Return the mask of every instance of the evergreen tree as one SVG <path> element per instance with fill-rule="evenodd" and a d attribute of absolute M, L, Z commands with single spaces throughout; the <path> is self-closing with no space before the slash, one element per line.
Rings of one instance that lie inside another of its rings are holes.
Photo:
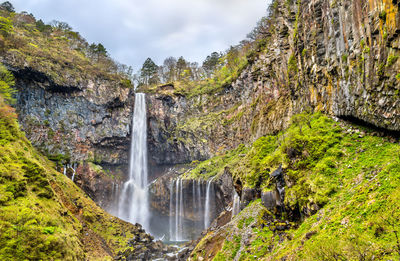
<path fill-rule="evenodd" d="M 107 51 L 105 47 L 100 43 L 98 44 L 92 43 L 89 47 L 89 52 L 92 56 L 92 58 L 95 57 L 98 61 L 99 59 L 99 58 L 103 56 L 103 57 L 107 56 Z"/>
<path fill-rule="evenodd" d="M 141 80 L 141 84 L 147 85 L 156 84 L 160 82 L 159 76 L 158 73 L 158 67 L 153 61 L 151 58 L 147 58 L 144 63 L 140 71 Z"/>
<path fill-rule="evenodd" d="M 52 29 L 51 25 L 45 24 L 41 19 L 37 21 L 36 24 L 37 29 L 41 32 L 46 32 L 46 33 L 51 31 Z"/>
<path fill-rule="evenodd" d="M 176 66 L 177 80 L 182 80 L 182 79 L 184 75 L 185 70 L 188 68 L 186 60 L 185 60 L 182 55 L 178 60 Z"/>
<path fill-rule="evenodd" d="M 107 55 L 107 51 L 105 47 L 104 47 L 100 42 L 97 46 L 96 52 L 97 54 L 106 56 Z"/>
<path fill-rule="evenodd" d="M 5 11 L 11 12 L 15 12 L 15 10 L 12 4 L 8 1 L 5 1 L 7 2 L 3 2 L 0 6 L 0 9 L 7 10 Z"/>
<path fill-rule="evenodd" d="M 202 69 L 203 68 L 205 72 L 207 77 L 211 77 L 211 76 L 217 67 L 220 63 L 220 59 L 222 56 L 221 54 L 217 52 L 213 52 L 212 54 L 207 56 L 202 65 Z"/>

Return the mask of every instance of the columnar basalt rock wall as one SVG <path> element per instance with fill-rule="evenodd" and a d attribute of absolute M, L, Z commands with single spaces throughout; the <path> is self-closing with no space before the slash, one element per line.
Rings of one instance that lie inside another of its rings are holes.
<path fill-rule="evenodd" d="M 133 107 L 132 89 L 120 88 L 117 83 L 99 79 L 89 79 L 74 86 L 60 86 L 53 83 L 44 74 L 26 69 L 14 69 L 18 94 L 16 107 L 19 113 L 19 120 L 30 141 L 37 147 L 41 149 L 48 155 L 63 155 L 70 158 L 71 162 L 77 162 L 86 160 L 115 165 L 127 163 L 129 148 L 131 118 Z"/>

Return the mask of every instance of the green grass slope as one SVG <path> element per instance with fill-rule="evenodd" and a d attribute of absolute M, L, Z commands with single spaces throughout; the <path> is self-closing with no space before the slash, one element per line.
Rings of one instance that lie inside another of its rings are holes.
<path fill-rule="evenodd" d="M 240 153 L 230 152 L 200 164 L 188 175 L 200 177 L 206 167 L 220 170 L 213 173 L 218 175 L 225 167 L 229 167 L 235 179 L 240 179 L 244 187 L 256 187 L 263 191 L 274 190 L 275 186 L 269 175 L 281 164 L 284 166 L 286 187 L 285 207 L 289 211 L 281 216 L 275 213 L 261 214 L 257 222 L 234 219 L 228 226 L 237 226 L 248 227 L 250 234 L 245 240 L 240 239 L 243 234 L 242 230 L 222 230 L 225 237 L 234 244 L 225 243 L 211 256 L 217 260 L 232 260 L 233 252 L 238 260 L 396 260 L 400 258 L 400 146 L 395 139 L 383 136 L 378 132 L 363 127 L 335 121 L 321 114 L 301 114 L 293 118 L 291 126 L 285 131 L 273 136 L 262 137 L 249 148 L 241 148 Z M 191 259 L 196 260 L 201 256 L 208 257 L 206 238 L 218 238 L 218 232 L 212 232 L 202 240 L 202 246 L 198 245 Z M 277 227 L 276 222 L 284 224 Z M 230 245 L 238 250 L 231 250 Z"/>
<path fill-rule="evenodd" d="M 54 170 L 54 165 L 35 150 L 19 129 L 15 114 L 12 108 L 5 104 L 0 95 L 0 260 L 105 260 L 109 259 L 125 247 L 128 241 L 138 228 L 113 217 L 102 210 L 91 200 L 68 178 Z"/>

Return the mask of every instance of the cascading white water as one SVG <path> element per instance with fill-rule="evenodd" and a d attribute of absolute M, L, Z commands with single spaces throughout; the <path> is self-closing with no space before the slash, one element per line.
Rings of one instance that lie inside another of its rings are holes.
<path fill-rule="evenodd" d="M 196 198 L 196 180 L 194 180 L 192 184 L 192 204 L 194 205 L 192 205 L 194 209 L 196 206 L 196 202 L 197 204 L 196 200 L 197 196 Z"/>
<path fill-rule="evenodd" d="M 198 201 L 198 212 L 199 216 L 202 210 L 202 202 L 201 198 L 202 198 L 201 188 L 202 184 L 200 179 L 197 184 L 197 191 L 198 199 L 197 197 Z"/>
<path fill-rule="evenodd" d="M 74 180 L 76 172 L 76 163 L 74 163 L 73 165 L 72 163 L 72 166 L 73 174 L 71 179 L 73 183 L 74 181 Z"/>
<path fill-rule="evenodd" d="M 170 194 L 170 241 L 185 241 L 184 230 L 184 223 L 183 225 L 184 213 L 183 191 L 182 179 L 179 178 L 172 182 L 171 181 Z M 175 207 L 175 219 L 173 223 L 173 204 Z M 172 197 L 175 195 L 176 198 Z M 175 190 L 175 194 L 174 193 Z M 175 198 L 175 202 L 174 201 Z"/>
<path fill-rule="evenodd" d="M 232 217 L 236 215 L 240 212 L 240 197 L 236 191 L 234 191 L 233 200 Z"/>
<path fill-rule="evenodd" d="M 211 184 L 213 184 L 212 181 L 214 179 L 209 179 L 207 183 L 206 196 L 205 204 L 204 219 L 204 229 L 206 229 L 209 227 L 210 223 L 210 203 L 211 199 L 210 195 L 211 191 Z"/>
<path fill-rule="evenodd" d="M 179 216 L 179 237 L 177 241 L 181 240 L 182 242 L 184 239 L 184 233 L 183 222 L 184 214 L 183 197 L 183 188 L 182 179 L 179 179 L 179 189 L 180 187 L 179 194 L 180 192 L 179 199 L 179 209 L 180 207 Z"/>
<path fill-rule="evenodd" d="M 134 113 L 132 121 L 132 131 L 130 156 L 129 179 L 123 185 L 118 206 L 118 217 L 132 223 L 139 223 L 149 232 L 149 222 L 150 214 L 148 204 L 148 181 L 147 158 L 147 126 L 145 94 L 139 93 L 135 93 L 135 102 Z"/>
<path fill-rule="evenodd" d="M 76 172 L 77 164 L 75 163 L 71 163 L 73 164 L 69 164 L 63 165 L 63 173 L 66 177 L 67 175 L 67 170 L 70 169 L 72 170 L 72 175 L 71 179 L 73 182 L 76 174 Z"/>
<path fill-rule="evenodd" d="M 170 188 L 169 231 L 169 239 L 172 241 L 186 241 L 190 239 L 195 239 L 200 231 L 209 227 L 212 218 L 215 211 L 215 197 L 214 184 L 212 183 L 213 179 L 211 179 L 205 183 L 200 180 L 193 180 L 192 187 L 184 187 L 182 178 L 171 179 Z M 193 223 L 187 220 L 185 216 L 185 208 L 190 207 L 193 214 L 201 218 Z M 192 201 L 186 201 L 190 198 L 190 194 L 192 194 Z M 191 202 L 193 206 L 188 206 Z M 189 196 L 189 198 L 185 197 Z"/>
<path fill-rule="evenodd" d="M 113 182 L 112 188 L 112 192 L 111 197 L 112 195 L 111 202 L 111 203 L 109 207 L 108 206 L 108 210 L 111 214 L 115 215 L 118 215 L 118 211 L 120 195 L 119 184 L 115 182 Z"/>
<path fill-rule="evenodd" d="M 172 241 L 174 240 L 174 236 L 173 223 L 174 223 L 173 216 L 173 198 L 174 192 L 173 194 L 174 188 L 174 182 L 171 182 L 170 185 L 170 197 L 169 214 L 169 240 Z"/>
<path fill-rule="evenodd" d="M 175 189 L 176 187 L 175 197 L 176 195 L 175 208 L 175 236 L 174 241 L 178 241 L 179 237 L 180 237 L 179 232 L 179 222 L 180 224 L 179 215 L 179 206 L 180 208 L 179 199 L 180 194 L 179 191 L 179 185 L 180 183 L 178 178 L 176 181 Z"/>
<path fill-rule="evenodd" d="M 180 207 L 179 200 L 180 193 L 179 192 L 179 187 L 180 183 L 178 178 L 176 181 L 176 185 L 175 186 L 176 190 L 175 195 L 176 195 L 175 208 L 175 236 L 174 241 L 178 241 L 180 238 L 180 233 L 179 235 L 180 229 L 179 230 L 180 225 L 180 221 L 179 212 L 180 214 L 179 207 Z"/>

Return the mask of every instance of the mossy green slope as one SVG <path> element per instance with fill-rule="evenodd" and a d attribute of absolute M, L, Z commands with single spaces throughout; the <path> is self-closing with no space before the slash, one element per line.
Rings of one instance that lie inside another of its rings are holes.
<path fill-rule="evenodd" d="M 138 228 L 113 217 L 102 210 L 81 191 L 73 182 L 63 175 L 55 171 L 53 164 L 38 153 L 31 145 L 19 128 L 13 109 L 4 103 L 0 96 L 0 238 L 0 260 L 104 260 L 112 256 L 125 247 L 128 240 Z"/>
<path fill-rule="evenodd" d="M 351 124 L 335 121 L 321 114 L 301 114 L 293 118 L 291 127 L 275 136 L 262 137 L 253 144 L 245 155 L 238 155 L 232 158 L 228 152 L 218 169 L 229 166 L 235 180 L 239 178 L 246 187 L 257 187 L 265 191 L 275 189 L 270 175 L 281 163 L 285 171 L 286 190 L 285 205 L 289 213 L 297 214 L 297 219 L 289 216 L 275 217 L 271 214 L 263 220 L 279 218 L 283 221 L 295 221 L 292 225 L 281 231 L 276 231 L 274 226 L 253 226 L 251 238 L 240 245 L 240 260 L 279 260 L 283 258 L 291 260 L 394 260 L 400 257 L 400 243 L 398 239 L 400 224 L 400 146 L 395 139 L 383 136 L 372 130 Z M 230 260 L 231 250 L 222 247 L 217 260 Z M 210 163 L 203 162 L 197 168 L 217 162 L 211 158 Z M 195 168 L 191 175 L 199 172 Z"/>

